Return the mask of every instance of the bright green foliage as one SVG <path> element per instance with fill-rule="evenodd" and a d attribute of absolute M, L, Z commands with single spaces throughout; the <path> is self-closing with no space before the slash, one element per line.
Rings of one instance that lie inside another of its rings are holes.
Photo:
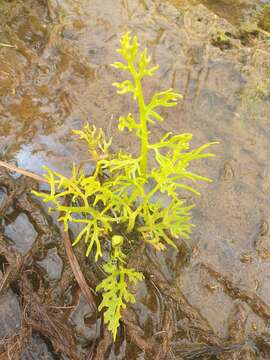
<path fill-rule="evenodd" d="M 174 135 L 170 132 L 164 135 L 159 142 L 151 143 L 149 126 L 164 119 L 159 112 L 160 108 L 175 106 L 182 97 L 171 89 L 154 94 L 149 103 L 145 102 L 142 86 L 142 79 L 147 76 L 152 76 L 159 66 L 149 67 L 150 59 L 146 49 L 140 52 L 136 37 L 131 38 L 129 32 L 121 38 L 121 48 L 117 51 L 123 56 L 123 62 L 116 62 L 112 66 L 130 74 L 130 79 L 114 84 L 119 94 L 131 93 L 138 106 L 138 116 L 130 113 L 119 118 L 119 130 L 134 132 L 141 144 L 141 151 L 137 157 L 125 151 L 120 151 L 114 154 L 109 151 L 112 139 L 106 140 L 103 131 L 87 125 L 81 130 L 73 132 L 87 143 L 91 158 L 95 163 L 95 168 L 91 175 L 86 175 L 83 170 L 79 170 L 73 165 L 72 177 L 68 178 L 47 168 L 46 178 L 50 186 L 50 194 L 34 192 L 37 196 L 41 196 L 45 202 L 51 202 L 54 209 L 62 213 L 58 221 L 63 221 L 66 231 L 70 223 L 80 223 L 81 230 L 72 244 L 77 244 L 84 239 L 86 246 L 86 256 L 94 250 L 96 262 L 103 256 L 104 248 L 103 243 L 112 239 L 110 260 L 103 267 L 108 276 L 96 288 L 103 291 L 103 300 L 99 309 L 105 308 L 105 321 L 115 338 L 122 310 L 128 302 L 135 302 L 134 296 L 128 291 L 128 283 L 142 280 L 142 275 L 133 270 L 125 267 L 125 256 L 121 249 L 123 238 L 116 234 L 120 225 L 127 234 L 132 231 L 137 234 L 137 238 L 150 244 L 157 250 L 163 250 L 168 245 L 178 248 L 175 241 L 179 237 L 188 238 L 193 226 L 190 222 L 192 205 L 188 205 L 178 196 L 181 190 L 199 193 L 192 185 L 198 180 L 209 181 L 209 179 L 189 171 L 191 161 L 210 157 L 214 154 L 203 152 L 212 142 L 191 150 L 189 144 L 192 138 L 192 133 Z M 150 169 L 148 162 L 150 154 L 155 158 L 155 165 Z M 67 196 L 69 203 L 63 201 Z"/>
<path fill-rule="evenodd" d="M 143 275 L 131 268 L 125 268 L 125 255 L 121 250 L 121 246 L 123 243 L 123 237 L 115 235 L 112 239 L 112 252 L 110 257 L 110 261 L 103 266 L 104 271 L 109 275 L 96 287 L 96 291 L 103 290 L 103 299 L 98 309 L 100 312 L 103 308 L 107 308 L 104 314 L 104 320 L 107 325 L 108 323 L 108 329 L 112 332 L 114 340 L 115 340 L 121 316 L 121 309 L 125 309 L 127 303 L 135 303 L 135 297 L 128 289 L 128 284 L 132 283 L 134 284 L 143 279 Z"/>
<path fill-rule="evenodd" d="M 90 124 L 86 124 L 84 128 L 84 130 L 73 130 L 73 133 L 79 136 L 81 140 L 85 140 L 86 141 L 91 155 L 94 160 L 97 160 L 97 149 L 102 153 L 105 155 L 107 152 L 112 142 L 111 138 L 107 143 L 104 133 L 102 129 L 99 129 L 99 131 L 97 135 L 96 132 L 96 127 L 94 126 L 93 125 L 91 129 L 89 125 Z"/>

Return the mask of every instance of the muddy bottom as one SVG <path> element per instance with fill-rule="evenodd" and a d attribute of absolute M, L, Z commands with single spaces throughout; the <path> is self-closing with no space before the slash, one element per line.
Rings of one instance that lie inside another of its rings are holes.
<path fill-rule="evenodd" d="M 131 137 L 117 132 L 117 119 L 120 114 L 128 113 L 133 104 L 130 99 L 117 96 L 111 84 L 120 76 L 110 65 L 117 58 L 118 37 L 128 29 L 137 35 L 141 44 L 148 47 L 154 62 L 160 65 L 157 75 L 144 84 L 147 95 L 171 86 L 183 95 L 183 101 L 169 112 L 165 123 L 153 129 L 153 136 L 159 139 L 167 130 L 179 133 L 192 132 L 194 136 L 193 146 L 215 140 L 219 141 L 215 158 L 196 164 L 196 171 L 213 179 L 213 183 L 200 186 L 201 197 L 194 199 L 193 223 L 197 225 L 189 242 L 181 244 L 178 253 L 172 249 L 162 253 L 146 247 L 135 250 L 129 265 L 140 268 L 146 279 L 138 287 L 136 304 L 125 311 L 116 343 L 111 338 L 97 309 L 100 299 L 95 293 L 92 300 L 82 294 L 68 261 L 64 240 L 55 215 L 48 217 L 46 208 L 30 193 L 38 184 L 18 175 L 0 170 L 0 359 L 86 359 L 165 359 L 241 359 L 270 359 L 270 234 L 269 230 L 270 212 L 270 92 L 270 14 L 268 1 L 243 0 L 201 1 L 174 0 L 168 1 L 137 0 L 115 1 L 44 1 L 3 1 L 0 5 L 0 159 L 39 174 L 43 173 L 42 166 L 47 165 L 61 173 L 71 174 L 72 163 L 88 159 L 86 151 L 71 135 L 71 129 L 78 129 L 87 121 L 105 129 L 107 134 L 114 137 L 113 148 L 124 148 L 136 153 L 138 146 Z M 91 258 L 85 259 L 83 248 L 75 247 L 75 253 L 91 292 L 102 277 L 102 271 Z"/>

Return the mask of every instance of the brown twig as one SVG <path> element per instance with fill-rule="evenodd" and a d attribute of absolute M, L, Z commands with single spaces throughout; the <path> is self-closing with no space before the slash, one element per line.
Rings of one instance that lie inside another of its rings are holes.
<path fill-rule="evenodd" d="M 64 231 L 62 231 L 62 235 L 64 240 L 64 243 L 68 259 L 74 275 L 79 286 L 87 301 L 89 305 L 93 311 L 96 311 L 96 307 L 95 302 L 93 295 L 90 290 L 88 285 L 82 272 L 80 266 L 72 248 L 71 242 L 70 239 L 68 232 Z"/>
<path fill-rule="evenodd" d="M 47 183 L 48 183 L 48 181 L 42 177 L 38 175 L 23 169 L 19 168 L 14 165 L 4 162 L 0 160 L 0 166 L 5 168 L 11 171 L 13 171 L 19 173 L 23 175 L 31 178 L 40 182 Z"/>

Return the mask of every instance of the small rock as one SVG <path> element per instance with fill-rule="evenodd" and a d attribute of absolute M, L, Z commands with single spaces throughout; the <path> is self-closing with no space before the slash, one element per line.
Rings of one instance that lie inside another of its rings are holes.
<path fill-rule="evenodd" d="M 9 224 L 5 229 L 5 233 L 4 234 L 13 241 L 17 250 L 23 255 L 25 255 L 31 248 L 37 236 L 37 233 L 33 226 L 30 222 L 28 218 L 25 214 L 20 214 L 13 223 Z"/>
<path fill-rule="evenodd" d="M 79 301 L 72 314 L 70 318 L 72 324 L 74 324 L 74 328 L 76 329 L 76 333 L 79 334 L 81 343 L 85 342 L 86 343 L 95 338 L 99 322 L 100 321 L 96 322 L 96 318 L 93 322 L 89 320 L 96 316 L 92 312 L 89 307 L 89 305 L 82 294 L 78 295 L 80 296 Z"/>
<path fill-rule="evenodd" d="M 16 295 L 9 289 L 7 292 L 1 295 L 0 300 L 0 338 L 2 339 L 12 334 L 20 328 L 21 324 L 21 314 L 19 302 Z"/>
<path fill-rule="evenodd" d="M 62 260 L 59 256 L 56 248 L 51 248 L 53 249 L 49 249 L 46 258 L 40 261 L 35 262 L 46 271 L 49 279 L 51 281 L 56 281 L 60 280 L 62 272 L 63 264 Z"/>
<path fill-rule="evenodd" d="M 32 340 L 30 344 L 27 346 L 22 355 L 22 360 L 31 360 L 35 359 L 42 360 L 53 360 L 55 359 L 57 355 L 53 354 L 52 354 L 47 345 L 41 337 L 37 334 L 33 334 Z"/>

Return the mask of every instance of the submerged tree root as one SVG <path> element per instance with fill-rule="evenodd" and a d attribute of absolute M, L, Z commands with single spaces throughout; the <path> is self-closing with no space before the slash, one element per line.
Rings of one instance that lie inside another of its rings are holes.
<path fill-rule="evenodd" d="M 163 324 L 162 329 L 160 332 L 162 339 L 162 345 L 159 350 L 155 358 L 155 360 L 160 360 L 175 359 L 174 354 L 172 350 L 171 342 L 173 337 L 174 332 L 173 329 L 173 321 L 171 311 L 165 310 L 163 318 Z"/>
<path fill-rule="evenodd" d="M 21 355 L 31 339 L 33 331 L 39 333 L 50 341 L 55 351 L 66 355 L 71 360 L 79 360 L 83 358 L 77 355 L 75 348 L 75 342 L 72 328 L 63 321 L 62 314 L 58 311 L 51 312 L 48 307 L 44 304 L 36 293 L 35 294 L 25 274 L 23 275 L 19 283 L 20 290 L 22 294 L 23 310 L 23 323 L 21 329 L 16 333 L 7 338 L 2 340 L 0 344 L 0 360 L 6 360 L 10 359 L 14 360 L 21 359 Z"/>
<path fill-rule="evenodd" d="M 0 344 L 0 360 L 15 359 L 21 359 L 21 354 L 30 341 L 31 337 L 33 331 L 40 333 L 51 342 L 56 352 L 60 352 L 66 355 L 70 360 L 77 360 L 82 359 L 75 352 L 75 346 L 74 333 L 71 327 L 67 325 L 63 318 L 63 313 L 59 310 L 52 311 L 50 306 L 42 301 L 37 293 L 33 289 L 26 275 L 30 271 L 22 273 L 22 266 L 24 263 L 24 259 L 20 254 L 10 247 L 4 245 L 3 240 L 0 244 L 0 253 L 6 257 L 9 265 L 1 280 L 1 290 L 5 289 L 19 278 L 18 285 L 21 299 L 23 314 L 23 323 L 21 328 L 18 332 L 6 339 L 3 339 Z M 15 254 L 14 258 L 11 254 Z M 1 237 L 0 241 L 4 239 Z"/>
<path fill-rule="evenodd" d="M 201 263 L 201 267 L 207 270 L 209 274 L 215 278 L 223 287 L 230 297 L 241 300 L 247 303 L 254 312 L 256 314 L 264 320 L 269 326 L 270 322 L 270 306 L 265 303 L 261 298 L 254 293 L 254 292 L 242 289 L 237 285 L 235 284 L 225 276 L 213 269 L 207 264 Z"/>
<path fill-rule="evenodd" d="M 53 346 L 56 352 L 59 352 L 65 355 L 72 360 L 78 360 L 82 358 L 76 354 L 75 345 L 74 333 L 70 325 L 63 321 L 63 314 L 61 313 L 61 309 L 56 309 L 52 310 L 42 302 L 38 295 L 34 293 L 31 285 L 26 275 L 23 275 L 19 284 L 23 297 L 24 317 L 24 321 L 31 329 L 40 333 L 45 337 L 49 339 Z"/>
<path fill-rule="evenodd" d="M 187 321 L 187 329 L 183 330 L 194 333 L 197 339 L 208 345 L 202 345 L 194 349 L 189 349 L 178 351 L 176 346 L 176 354 L 184 359 L 190 360 L 191 359 L 203 359 L 215 355 L 217 359 L 224 360 L 232 360 L 233 353 L 240 351 L 243 345 L 242 339 L 239 343 L 236 339 L 231 339 L 232 343 L 227 343 L 222 339 L 217 336 L 211 328 L 206 319 L 204 319 L 198 310 L 191 305 L 182 293 L 179 288 L 168 282 L 156 267 L 151 260 L 145 259 L 146 263 L 141 266 L 141 270 L 146 269 L 151 279 L 155 281 L 156 286 L 164 296 L 173 300 L 177 307 L 177 309 Z"/>
<path fill-rule="evenodd" d="M 194 332 L 202 342 L 204 342 L 209 345 L 222 346 L 223 342 L 213 331 L 209 325 L 206 319 L 204 319 L 197 309 L 196 309 L 190 304 L 182 293 L 179 288 L 169 283 L 150 261 L 146 264 L 151 277 L 154 277 L 155 283 L 161 292 L 164 296 L 169 297 L 177 304 L 179 309 L 182 314 L 188 321 L 189 326 L 189 330 Z"/>
<path fill-rule="evenodd" d="M 223 340 L 218 337 L 213 331 L 209 325 L 206 319 L 203 318 L 199 311 L 190 304 L 182 293 L 179 288 L 168 282 L 150 259 L 143 255 L 143 250 L 139 248 L 138 252 L 141 254 L 133 254 L 132 258 L 129 263 L 129 266 L 136 267 L 145 274 L 145 277 L 150 279 L 155 285 L 164 298 L 170 299 L 174 302 L 177 309 L 188 322 L 188 329 L 183 329 L 195 334 L 196 337 L 204 343 L 208 344 L 210 346 L 204 346 L 194 350 L 189 350 L 182 354 L 178 353 L 174 354 L 171 342 L 175 330 L 173 326 L 169 326 L 169 320 L 164 319 L 163 329 L 159 333 L 166 332 L 163 338 L 163 344 L 158 349 L 156 355 L 153 359 L 174 359 L 176 354 L 178 359 L 185 359 L 185 356 L 190 356 L 190 359 L 198 354 L 199 357 L 194 357 L 194 359 L 204 359 L 199 355 L 202 354 L 211 356 L 214 350 L 220 360 L 228 360 L 231 358 L 226 355 L 226 353 L 237 351 L 241 345 L 237 344 L 226 346 Z"/>
<path fill-rule="evenodd" d="M 123 313 L 122 317 L 122 321 L 126 328 L 127 334 L 131 342 L 135 343 L 143 352 L 150 354 L 154 359 L 155 354 L 159 351 L 159 346 L 154 339 L 148 338 L 146 338 L 142 330 L 138 325 L 135 316 L 130 309 L 126 309 Z"/>
<path fill-rule="evenodd" d="M 38 289 L 33 289 L 28 276 L 36 272 L 34 265 L 34 259 L 40 252 L 44 244 L 52 241 L 57 244 L 57 250 L 63 259 L 64 267 L 64 272 L 70 275 L 67 264 L 64 260 L 65 255 L 65 251 L 61 236 L 53 226 L 49 222 L 42 210 L 30 198 L 28 189 L 33 187 L 33 184 L 24 178 L 14 179 L 6 171 L 0 170 L 0 187 L 5 189 L 8 195 L 6 201 L 7 206 L 2 207 L 2 216 L 5 217 L 5 211 L 10 205 L 18 211 L 26 213 L 38 233 L 38 237 L 29 252 L 23 257 L 17 250 L 10 246 L 8 240 L 0 232 L 0 253 L 5 259 L 7 266 L 0 280 L 0 292 L 15 284 L 18 289 L 22 308 L 23 318 L 23 322 L 20 331 L 2 341 L 0 349 L 0 360 L 21 359 L 21 355 L 27 345 L 30 341 L 32 332 L 37 332 L 50 341 L 56 353 L 62 353 L 72 360 L 84 359 L 84 355 L 77 355 L 76 345 L 74 337 L 74 331 L 65 318 L 66 314 L 61 309 L 61 298 L 59 295 L 59 289 L 54 294 L 53 288 L 45 292 L 42 283 L 42 278 Z M 71 275 L 62 285 L 60 291 L 65 291 L 73 281 L 73 277 Z M 9 355 L 12 350 L 12 356 Z"/>
<path fill-rule="evenodd" d="M 245 327 L 247 316 L 241 304 L 237 304 L 235 308 L 235 314 L 229 325 L 229 330 L 231 341 L 242 342 L 244 347 L 233 355 L 232 360 L 253 360 L 257 359 L 256 351 L 258 351 L 264 355 L 267 360 L 270 355 L 270 335 L 265 332 L 252 338 L 255 349 L 246 344 Z M 223 286 L 224 290 L 231 298 L 240 300 L 248 304 L 255 314 L 265 321 L 266 325 L 270 326 L 270 306 L 263 301 L 256 293 L 241 288 L 226 277 L 212 268 L 207 264 L 201 263 L 201 267 L 205 269 L 211 276 L 215 278 L 217 282 Z"/>
<path fill-rule="evenodd" d="M 196 360 L 213 357 L 214 356 L 220 358 L 221 355 L 224 358 L 223 356 L 229 353 L 231 353 L 235 352 L 239 350 L 240 346 L 239 344 L 230 344 L 232 345 L 220 346 L 201 346 L 197 348 L 199 349 L 187 350 L 180 350 L 176 352 L 177 355 L 181 355 L 183 359 L 184 360 Z"/>
<path fill-rule="evenodd" d="M 24 326 L 20 329 L 20 330 L 6 339 L 2 339 L 0 342 L 0 360 L 10 360 L 8 359 L 16 360 L 20 360 L 23 352 L 26 347 L 29 343 L 31 339 L 32 335 L 32 331 L 30 327 Z"/>
<path fill-rule="evenodd" d="M 6 260 L 9 265 L 3 275 L 0 279 L 0 292 L 9 287 L 12 282 L 16 280 L 20 273 L 21 269 L 26 257 L 25 258 L 15 249 L 7 245 L 7 242 L 4 236 L 0 232 L 0 254 L 5 257 Z"/>
<path fill-rule="evenodd" d="M 240 343 L 244 344 L 246 339 L 245 328 L 247 317 L 247 315 L 242 305 L 243 304 L 237 303 L 234 308 L 234 311 L 229 321 L 229 334 L 230 340 L 231 342 Z M 241 358 L 243 354 L 247 350 L 243 349 L 234 353 L 232 356 L 232 360 L 242 359 Z"/>
<path fill-rule="evenodd" d="M 63 321 L 63 315 L 60 310 L 56 310 L 52 311 L 50 307 L 40 299 L 39 295 L 34 291 L 27 277 L 28 271 L 21 273 L 25 258 L 13 249 L 4 244 L 3 235 L 0 239 L 0 253 L 4 255 L 8 263 L 8 267 L 1 280 L 2 290 L 5 289 L 19 278 L 18 284 L 23 314 L 23 319 L 21 329 L 17 332 L 9 337 L 4 339 L 0 342 L 0 360 L 6 360 L 10 359 L 14 360 L 21 359 L 21 355 L 31 339 L 33 331 L 40 333 L 51 342 L 56 352 L 60 352 L 66 355 L 70 360 L 77 360 L 82 359 L 75 353 L 75 342 L 72 328 Z"/>
<path fill-rule="evenodd" d="M 97 346 L 95 355 L 94 359 L 97 360 L 105 360 L 106 353 L 112 343 L 112 338 L 111 333 L 106 329 L 108 328 L 104 328 L 104 332 L 102 340 L 100 340 Z"/>

